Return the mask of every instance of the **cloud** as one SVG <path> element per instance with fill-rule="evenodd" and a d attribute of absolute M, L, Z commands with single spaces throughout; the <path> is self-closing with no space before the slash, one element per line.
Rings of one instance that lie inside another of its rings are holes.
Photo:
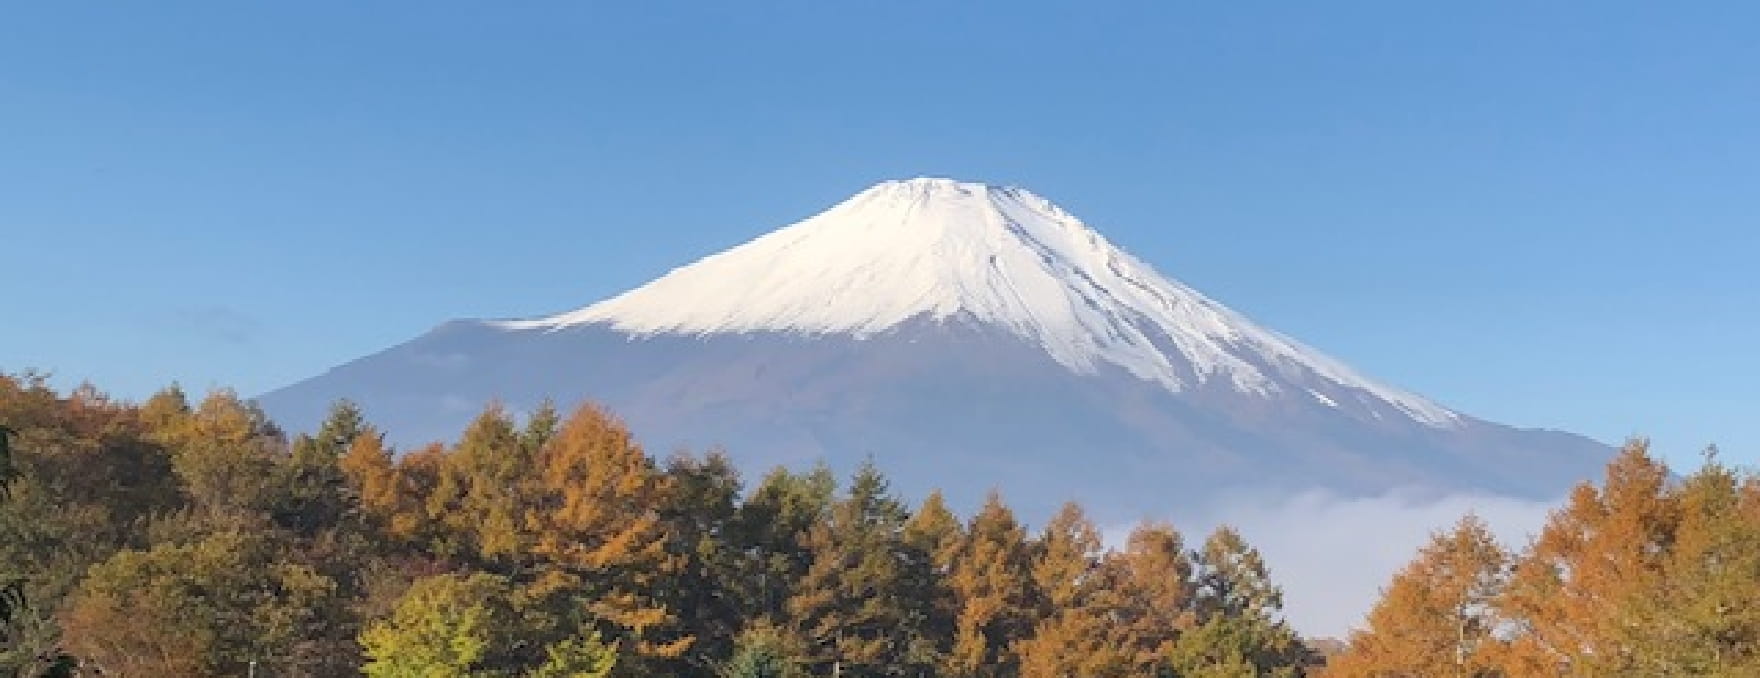
<path fill-rule="evenodd" d="M 216 342 L 237 346 L 245 346 L 254 343 L 261 334 L 264 325 L 256 317 L 234 308 L 218 305 L 175 308 L 151 320 L 152 324 L 162 329 L 186 333 Z"/>
<path fill-rule="evenodd" d="M 1218 508 L 1196 515 L 1173 518 L 1194 549 L 1216 525 L 1230 524 L 1265 555 L 1273 580 L 1284 588 L 1286 618 L 1303 635 L 1343 638 L 1360 623 L 1390 578 L 1411 560 L 1434 532 L 1447 529 L 1470 511 L 1484 519 L 1507 548 L 1521 548 L 1539 531 L 1547 516 L 1563 500 L 1541 501 L 1473 494 L 1429 495 L 1411 492 L 1394 492 L 1374 497 L 1352 498 L 1320 490 L 1291 495 L 1237 495 L 1217 503 Z M 1108 544 L 1121 544 L 1130 526 L 1116 526 L 1105 530 Z"/>

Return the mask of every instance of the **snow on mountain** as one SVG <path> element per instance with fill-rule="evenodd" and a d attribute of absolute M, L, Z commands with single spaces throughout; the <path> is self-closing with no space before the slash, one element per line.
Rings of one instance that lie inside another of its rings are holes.
<path fill-rule="evenodd" d="M 265 411 L 291 431 L 311 431 L 338 397 L 355 401 L 400 450 L 455 437 L 491 402 L 524 414 L 548 399 L 566 408 L 589 401 L 619 414 L 651 452 L 726 448 L 746 474 L 823 462 L 841 474 L 872 458 L 907 497 L 938 489 L 968 509 L 996 488 L 1029 520 L 1045 519 L 1067 498 L 1112 521 L 1226 502 L 1235 490 L 1278 494 L 1318 489 L 1354 498 L 1392 491 L 1473 492 L 1548 499 L 1598 470 L 1611 450 L 1599 442 L 1562 432 L 1513 428 L 1454 411 L 1368 378 L 1306 346 L 1256 324 L 1123 252 L 1066 211 L 1024 190 L 937 178 L 881 183 L 810 218 L 668 273 L 622 295 L 567 313 L 531 320 L 459 320 L 259 397 Z"/>
<path fill-rule="evenodd" d="M 1240 393 L 1263 396 L 1298 395 L 1335 408 L 1341 391 L 1325 394 L 1308 386 L 1316 377 L 1345 392 L 1386 403 L 1424 426 L 1444 429 L 1460 425 L 1461 416 L 1420 396 L 1374 381 L 1309 347 L 1260 326 L 1134 258 L 1054 204 L 1023 189 L 921 177 L 878 184 L 820 214 L 676 270 L 639 288 L 581 309 L 541 319 L 496 322 L 502 329 L 551 331 L 602 323 L 630 335 L 709 335 L 769 332 L 870 337 L 914 320 L 966 320 L 1002 329 L 1043 348 L 1058 363 L 1082 375 L 1109 364 L 1175 392 L 1219 382 Z"/>

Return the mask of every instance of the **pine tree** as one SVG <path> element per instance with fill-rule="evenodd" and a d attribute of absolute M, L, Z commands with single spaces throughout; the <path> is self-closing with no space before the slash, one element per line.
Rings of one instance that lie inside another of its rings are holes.
<path fill-rule="evenodd" d="M 1449 532 L 1435 535 L 1414 561 L 1396 575 L 1367 617 L 1367 628 L 1352 635 L 1348 650 L 1328 664 L 1327 678 L 1461 677 L 1490 678 L 1506 675 L 1501 669 L 1504 647 L 1497 633 L 1501 623 L 1493 606 L 1503 586 L 1509 558 L 1482 521 L 1469 514 Z M 1518 673 L 1514 675 L 1552 675 Z"/>
<path fill-rule="evenodd" d="M 561 417 L 551 400 L 546 399 L 539 404 L 527 418 L 525 426 L 518 435 L 522 459 L 535 459 L 544 446 L 554 437 L 561 425 Z"/>
<path fill-rule="evenodd" d="M 847 495 L 832 507 L 827 520 L 811 527 L 806 543 L 813 560 L 787 605 L 792 643 L 803 650 L 807 669 L 814 675 L 837 673 L 847 678 L 924 674 L 933 667 L 919 664 L 925 639 L 920 624 L 927 601 L 912 600 L 901 555 L 906 511 L 889 493 L 886 480 L 869 462 L 856 472 Z"/>
<path fill-rule="evenodd" d="M 1213 532 L 1196 556 L 1197 573 L 1194 605 L 1197 625 L 1177 639 L 1170 663 L 1179 676 L 1298 676 L 1308 661 L 1308 653 L 1293 630 L 1281 619 L 1282 591 L 1272 582 L 1262 556 L 1226 525 Z"/>
<path fill-rule="evenodd" d="M 679 566 L 672 576 L 659 585 L 660 593 L 667 605 L 676 610 L 684 631 L 696 639 L 683 664 L 705 672 L 730 654 L 756 593 L 750 580 L 745 553 L 737 542 L 738 505 L 741 492 L 740 477 L 727 456 L 717 451 L 700 458 L 683 453 L 670 458 L 665 473 L 670 490 L 662 514 L 672 541 L 669 551 L 679 556 Z"/>
<path fill-rule="evenodd" d="M 273 510 L 277 523 L 309 537 L 323 529 L 337 525 L 355 508 L 340 461 L 359 437 L 373 433 L 356 405 L 347 399 L 335 403 L 315 435 L 298 437 L 292 445 L 290 457 L 279 467 L 280 500 Z"/>
<path fill-rule="evenodd" d="M 820 466 L 807 473 L 793 473 L 783 468 L 773 469 L 738 509 L 736 534 L 732 538 L 750 562 L 745 565 L 753 574 L 747 618 L 781 623 L 787 616 L 786 605 L 797 583 L 804 578 L 813 560 L 807 540 L 812 529 L 827 519 L 837 482 L 828 469 Z"/>

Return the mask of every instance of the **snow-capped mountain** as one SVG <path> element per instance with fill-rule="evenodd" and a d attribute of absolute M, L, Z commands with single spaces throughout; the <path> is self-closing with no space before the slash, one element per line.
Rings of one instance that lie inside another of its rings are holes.
<path fill-rule="evenodd" d="M 754 473 L 771 463 L 822 459 L 840 467 L 871 454 L 910 492 L 941 485 L 974 501 L 984 487 L 1052 495 L 1023 501 L 1048 507 L 1067 497 L 1112 500 L 1121 511 L 1156 510 L 1169 489 L 1200 495 L 1233 485 L 1370 492 L 1406 486 L 1549 494 L 1590 473 L 1607 454 L 1601 444 L 1564 433 L 1521 431 L 1477 420 L 1372 378 L 1240 315 L 1132 257 L 1056 205 L 1023 189 L 937 178 L 880 183 L 815 216 L 681 268 L 611 299 L 542 319 L 451 322 L 413 341 L 262 397 L 265 408 L 295 428 L 310 426 L 333 398 L 354 398 L 399 441 L 451 436 L 490 399 L 524 409 L 543 399 L 600 401 L 623 413 L 652 447 L 724 445 Z"/>

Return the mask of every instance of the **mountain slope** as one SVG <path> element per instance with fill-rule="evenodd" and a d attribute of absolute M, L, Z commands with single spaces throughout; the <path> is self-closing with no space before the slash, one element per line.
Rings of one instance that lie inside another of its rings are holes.
<path fill-rule="evenodd" d="M 1103 514 L 1155 512 L 1230 488 L 1328 488 L 1357 495 L 1404 487 L 1481 490 L 1546 497 L 1594 471 L 1608 451 L 1598 443 L 1567 434 L 1521 431 L 1478 420 L 1360 374 L 1337 361 L 1254 323 L 1133 258 L 1056 206 L 1024 190 L 935 179 L 882 183 L 813 217 L 682 268 L 612 299 L 533 321 L 455 321 L 407 343 L 262 397 L 269 412 L 296 429 L 312 425 L 331 398 L 354 398 L 401 443 L 451 436 L 489 399 L 528 409 L 546 396 L 567 403 L 590 397 L 619 411 L 655 450 L 723 444 L 749 470 L 822 458 L 841 468 L 871 454 L 911 493 L 938 485 L 971 502 L 995 485 L 1033 516 L 1068 498 L 1084 499 Z"/>

